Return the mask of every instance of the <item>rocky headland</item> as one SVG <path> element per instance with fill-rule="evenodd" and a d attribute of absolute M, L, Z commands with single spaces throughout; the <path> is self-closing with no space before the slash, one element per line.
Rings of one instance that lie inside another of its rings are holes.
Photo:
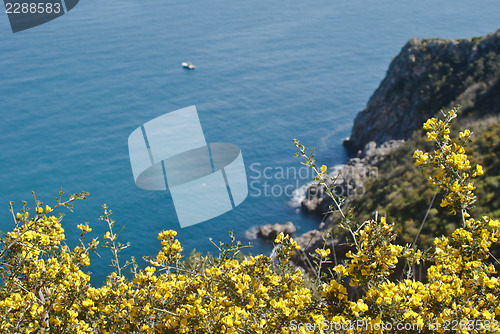
<path fill-rule="evenodd" d="M 351 135 L 344 143 L 352 158 L 339 168 L 341 172 L 334 185 L 336 194 L 345 197 L 344 205 L 348 206 L 356 195 L 363 195 L 365 182 L 372 178 L 387 155 L 397 149 L 405 149 L 405 141 L 410 138 L 416 130 L 421 128 L 423 122 L 441 110 L 460 105 L 462 117 L 478 119 L 488 115 L 500 115 L 500 29 L 497 32 L 483 37 L 452 40 L 436 39 L 411 39 L 391 63 L 384 79 L 369 100 L 365 109 L 360 112 L 355 119 Z M 309 268 L 311 262 L 308 254 L 323 244 L 325 235 L 339 220 L 339 216 L 334 213 L 324 217 L 332 201 L 318 185 L 311 185 L 306 192 L 306 197 L 302 203 L 302 208 L 305 213 L 318 215 L 321 222 L 317 230 L 310 231 L 296 238 L 302 250 L 295 256 L 295 262 L 305 268 Z M 340 261 L 346 250 L 342 239 L 332 236 L 326 241 L 328 247 L 333 249 L 336 259 Z"/>
<path fill-rule="evenodd" d="M 391 140 L 408 139 L 416 129 L 419 129 L 422 123 L 441 109 L 461 105 L 463 113 L 498 113 L 500 109 L 500 83 L 499 79 L 500 69 L 499 57 L 500 53 L 500 29 L 496 33 L 483 37 L 452 40 L 438 39 L 411 39 L 391 63 L 384 79 L 369 100 L 365 109 L 358 113 L 355 119 L 350 138 L 344 142 L 346 146 L 353 154 L 361 150 L 372 140 L 378 145 Z"/>

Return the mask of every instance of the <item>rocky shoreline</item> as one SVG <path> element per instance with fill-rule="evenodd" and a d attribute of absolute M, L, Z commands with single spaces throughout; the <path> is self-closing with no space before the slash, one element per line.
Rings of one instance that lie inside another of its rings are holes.
<path fill-rule="evenodd" d="M 363 195 L 364 191 L 363 185 L 366 180 L 378 177 L 378 172 L 377 165 L 382 162 L 388 153 L 404 144 L 405 140 L 391 140 L 378 146 L 375 142 L 371 141 L 365 146 L 363 150 L 359 151 L 357 156 L 350 159 L 347 163 L 340 166 L 334 171 L 329 174 L 333 176 L 338 175 L 333 188 L 337 196 L 341 197 L 345 197 L 345 204 L 347 204 L 353 196 Z M 322 215 L 328 211 L 332 202 L 331 198 L 327 196 L 320 185 L 313 184 L 307 189 L 305 198 L 301 204 L 303 210 L 307 213 L 314 213 Z"/>
<path fill-rule="evenodd" d="M 327 248 L 331 248 L 334 258 L 332 265 L 336 263 L 342 263 L 345 259 L 345 255 L 350 248 L 345 244 L 345 240 L 335 236 L 327 238 L 327 232 L 332 230 L 333 225 L 340 221 L 340 216 L 337 212 L 324 216 L 333 202 L 331 198 L 327 196 L 322 186 L 313 183 L 308 189 L 306 193 L 306 197 L 301 203 L 304 213 L 313 213 L 323 218 L 317 229 L 305 233 L 295 238 L 301 250 L 294 255 L 293 261 L 301 267 L 309 271 L 312 271 L 310 254 L 317 248 L 322 248 L 325 243 Z M 371 178 L 378 178 L 378 170 L 377 166 L 383 161 L 388 153 L 404 144 L 405 140 L 390 140 L 380 145 L 378 145 L 373 141 L 369 142 L 361 151 L 359 151 L 357 156 L 352 158 L 345 164 L 340 166 L 337 170 L 330 173 L 333 176 L 338 175 L 333 186 L 336 195 L 344 198 L 343 206 L 348 207 L 353 198 L 364 194 L 364 183 Z"/>
<path fill-rule="evenodd" d="M 344 205 L 348 206 L 353 197 L 364 193 L 364 184 L 368 179 L 378 176 L 377 167 L 389 152 L 401 146 L 425 120 L 443 108 L 447 109 L 458 105 L 462 105 L 462 114 L 477 117 L 500 113 L 500 30 L 484 37 L 452 40 L 436 39 L 411 39 L 390 64 L 386 76 L 369 100 L 365 109 L 358 113 L 355 119 L 351 136 L 344 141 L 344 145 L 352 157 L 348 162 L 332 172 L 332 175 L 341 172 L 334 185 L 336 194 L 345 197 Z M 310 269 L 311 260 L 309 255 L 318 247 L 323 247 L 325 235 L 340 218 L 336 213 L 325 215 L 333 201 L 324 192 L 321 186 L 312 184 L 307 190 L 305 198 L 300 205 L 305 213 L 318 215 L 321 220 L 317 229 L 303 234 L 295 238 L 302 249 L 295 255 L 294 262 L 305 269 Z M 342 240 L 331 237 L 326 242 L 327 247 L 333 250 L 335 261 L 340 263 L 347 249 Z M 276 232 L 283 227 L 275 226 Z"/>
<path fill-rule="evenodd" d="M 500 30 L 484 37 L 453 40 L 437 39 L 421 40 L 412 38 L 390 64 L 386 76 L 369 100 L 365 109 L 356 116 L 350 138 L 344 140 L 344 145 L 352 157 L 341 169 L 341 174 L 335 183 L 341 191 L 336 194 L 346 196 L 344 204 L 347 208 L 353 197 L 364 193 L 363 183 L 371 177 L 377 177 L 377 167 L 391 151 L 403 145 L 422 124 L 427 119 L 435 115 L 441 109 L 447 109 L 458 105 L 462 106 L 462 115 L 476 118 L 492 114 L 500 114 Z M 310 253 L 323 245 L 326 233 L 341 219 L 336 212 L 323 218 L 317 229 L 295 237 L 302 250 L 294 258 L 296 264 L 306 269 L 310 267 Z M 324 216 L 332 202 L 318 185 L 312 185 L 307 189 L 306 198 L 302 203 L 303 212 Z M 341 262 L 347 249 L 343 240 L 331 238 L 325 242 L 327 247 L 333 250 L 335 260 Z"/>
<path fill-rule="evenodd" d="M 373 142 L 368 143 L 363 150 L 359 151 L 357 156 L 352 158 L 345 164 L 338 166 L 337 170 L 330 172 L 332 176 L 338 175 L 334 187 L 338 196 L 345 196 L 344 205 L 348 205 L 352 198 L 364 192 L 363 184 L 370 178 L 378 177 L 378 164 L 382 162 L 388 153 L 404 144 L 405 140 L 391 140 L 378 146 Z M 296 264 L 305 269 L 312 270 L 309 253 L 313 253 L 316 248 L 323 248 L 324 239 L 333 224 L 338 221 L 339 217 L 335 212 L 322 220 L 318 228 L 302 234 L 294 238 L 302 249 L 294 255 L 293 260 Z M 331 198 L 327 196 L 322 187 L 313 183 L 307 190 L 305 198 L 301 203 L 302 210 L 306 213 L 313 214 L 323 217 L 332 203 Z M 269 224 L 258 227 L 252 235 L 251 239 L 259 238 L 272 242 L 280 232 L 293 236 L 297 229 L 291 221 L 284 224 Z M 336 261 L 342 261 L 349 247 L 343 244 L 344 241 L 337 238 L 329 238 L 326 242 L 326 247 L 335 250 Z"/>

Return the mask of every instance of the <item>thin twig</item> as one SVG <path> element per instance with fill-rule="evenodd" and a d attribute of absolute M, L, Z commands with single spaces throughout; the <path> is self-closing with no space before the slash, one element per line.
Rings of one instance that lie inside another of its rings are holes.
<path fill-rule="evenodd" d="M 438 192 L 438 189 L 440 188 L 436 188 L 435 192 L 432 198 L 428 208 L 424 217 L 421 224 L 420 225 L 419 230 L 417 233 L 411 246 L 411 249 L 413 249 L 416 244 L 417 241 L 425 223 L 427 219 L 429 213 L 433 205 Z M 402 271 L 401 278 L 402 279 L 404 275 L 404 273 L 408 264 L 408 261 L 405 261 L 405 263 L 404 267 Z"/>
<path fill-rule="evenodd" d="M 161 312 L 166 313 L 173 316 L 180 318 L 180 315 L 177 314 L 166 310 L 155 308 L 154 307 L 151 309 Z"/>

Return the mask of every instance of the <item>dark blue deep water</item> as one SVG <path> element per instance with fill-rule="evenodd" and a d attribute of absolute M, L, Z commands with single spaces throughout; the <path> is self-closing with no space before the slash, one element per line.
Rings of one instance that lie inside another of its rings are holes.
<path fill-rule="evenodd" d="M 77 235 L 76 224 L 88 220 L 98 236 L 104 234 L 104 226 L 98 220 L 103 202 L 110 206 L 119 225 L 126 225 L 121 238 L 132 243 L 123 256 L 152 255 L 161 247 L 155 236 L 163 229 L 176 229 L 185 250 L 215 251 L 207 237 L 226 241 L 228 229 L 245 242 L 245 231 L 261 224 L 293 221 L 302 233 L 318 225 L 317 219 L 303 215 L 291 204 L 292 190 L 308 182 L 310 175 L 292 155 L 296 151 L 291 139 L 298 138 L 308 146 L 317 146 L 317 159 L 331 167 L 347 159 L 340 141 L 350 133 L 353 120 L 383 78 L 390 62 L 409 38 L 455 38 L 481 36 L 500 28 L 500 2 L 496 0 L 459 1 L 427 0 L 416 1 L 394 0 L 372 2 L 358 0 L 278 1 L 260 0 L 242 1 L 82 0 L 73 11 L 51 22 L 30 30 L 14 34 L 10 30 L 6 14 L 0 14 L 0 227 L 5 232 L 14 226 L 7 208 L 11 199 L 20 208 L 21 200 L 31 200 L 31 191 L 35 190 L 39 199 L 51 205 L 61 186 L 65 192 L 89 191 L 89 199 L 75 204 L 75 213 L 68 212 L 63 222 L 69 245 L 75 245 Z M 180 230 L 169 192 L 144 191 L 135 186 L 128 156 L 127 140 L 130 133 L 140 125 L 162 114 L 195 104 L 208 142 L 231 142 L 241 147 L 250 185 L 249 198 L 234 210 L 212 220 Z M 108 258 L 94 258 L 92 268 L 97 282 L 108 273 Z M 272 245 L 256 242 L 251 253 L 268 252 Z M 198 67 L 193 71 L 184 70 L 179 64 L 190 60 Z"/>

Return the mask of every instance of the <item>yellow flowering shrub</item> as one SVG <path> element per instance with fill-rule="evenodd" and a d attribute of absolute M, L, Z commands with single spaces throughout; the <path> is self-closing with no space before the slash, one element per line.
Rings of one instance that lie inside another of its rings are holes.
<path fill-rule="evenodd" d="M 65 244 L 65 232 L 61 225 L 62 216 L 53 214 L 60 207 L 71 207 L 72 202 L 86 197 L 86 193 L 71 195 L 66 202 L 61 199 L 62 192 L 54 206 L 44 206 L 35 197 L 35 209 L 30 213 L 26 203 L 16 212 L 11 204 L 11 209 L 15 226 L 11 231 L 0 236 L 0 333 L 446 333 L 500 333 L 500 284 L 495 266 L 499 262 L 490 254 L 490 248 L 500 239 L 500 221 L 488 217 L 472 218 L 469 210 L 476 200 L 472 179 L 483 173 L 482 167 L 470 164 L 464 149 L 472 134 L 466 130 L 451 139 L 450 123 L 456 116 L 456 110 L 444 114 L 444 120 L 431 119 L 424 124 L 428 140 L 436 142 L 436 151 L 430 152 L 414 151 L 415 165 L 437 170 L 428 180 L 446 194 L 441 206 L 463 216 L 463 226 L 455 231 L 450 238 L 436 237 L 433 250 L 420 251 L 410 244 L 404 247 L 394 244 L 396 235 L 386 217 L 379 217 L 360 223 L 353 222 L 342 211 L 342 203 L 327 186 L 327 166 L 316 167 L 313 154 L 307 156 L 306 148 L 296 141 L 300 156 L 306 158 L 304 164 L 316 170 L 315 179 L 326 187 L 334 202 L 330 209 L 341 213 L 343 226 L 351 233 L 352 247 L 345 262 L 333 265 L 330 276 L 321 275 L 322 265 L 332 262 L 333 251 L 325 245 L 310 255 L 316 264 L 317 276 L 311 277 L 292 265 L 290 257 L 301 248 L 290 236 L 281 234 L 275 240 L 276 246 L 272 256 L 248 256 L 241 254 L 244 247 L 230 234 L 231 242 L 215 244 L 219 256 L 192 256 L 184 260 L 181 246 L 174 231 L 163 231 L 157 235 L 162 247 L 156 256 L 144 258 L 148 267 L 140 269 L 135 261 L 120 262 L 120 251 L 128 246 L 120 242 L 111 211 L 105 206 L 101 219 L 109 229 L 102 238 L 85 239 L 93 228 L 87 223 L 79 224 L 80 243 L 72 248 Z M 103 286 L 92 286 L 86 270 L 90 263 L 89 253 L 101 249 L 111 251 L 113 269 Z M 425 282 L 416 281 L 411 268 L 422 261 L 429 263 Z M 404 263 L 404 278 L 394 279 L 395 270 Z"/>

